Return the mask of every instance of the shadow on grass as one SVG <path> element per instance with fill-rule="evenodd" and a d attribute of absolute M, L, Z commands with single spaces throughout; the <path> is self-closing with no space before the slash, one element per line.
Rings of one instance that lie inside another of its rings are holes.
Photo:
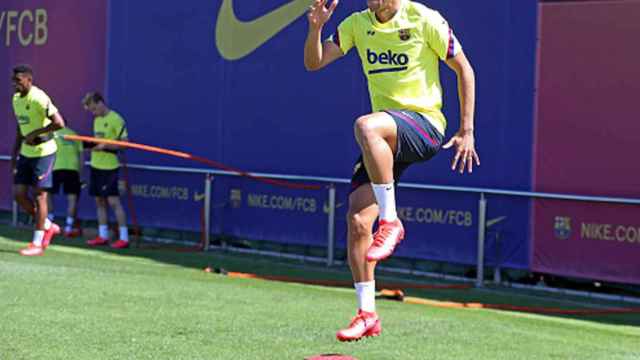
<path fill-rule="evenodd" d="M 254 255 L 227 253 L 221 251 L 203 252 L 195 248 L 188 249 L 183 246 L 161 245 L 141 242 L 139 247 L 133 247 L 126 249 L 113 249 L 107 246 L 91 247 L 85 245 L 86 238 L 68 239 L 58 236 L 54 239 L 53 244 L 92 251 L 115 254 L 122 256 L 143 258 L 161 263 L 202 270 L 206 268 L 222 268 L 227 271 L 257 274 L 263 276 L 286 276 L 294 279 L 315 280 L 326 280 L 335 284 L 336 281 L 350 284 L 351 276 L 347 267 L 336 267 L 329 269 L 320 265 Z M 479 303 L 483 304 L 575 310 L 590 309 L 598 310 L 616 308 L 631 308 L 640 309 L 640 305 L 616 302 L 593 301 L 584 299 L 553 296 L 543 293 L 535 293 L 519 290 L 500 288 L 486 290 L 470 289 L 409 289 L 408 285 L 404 290 L 409 296 L 434 300 L 438 302 L 450 302 L 458 305 L 450 306 L 454 308 L 460 304 Z M 545 316 L 567 318 L 617 325 L 640 326 L 640 313 L 621 313 L 619 314 L 591 314 L 587 315 L 541 314 Z M 30 239 L 30 230 L 13 228 L 5 225 L 0 225 L 0 234 L 10 240 L 27 245 L 26 241 L 17 239 Z M 414 277 L 402 275 L 402 279 L 398 280 L 399 275 L 395 275 L 394 283 L 403 282 L 410 284 L 442 284 L 431 279 Z M 0 253 L 13 254 L 19 256 L 16 251 L 0 249 Z M 389 279 L 379 275 L 379 279 Z M 433 304 L 425 306 L 439 306 Z"/>

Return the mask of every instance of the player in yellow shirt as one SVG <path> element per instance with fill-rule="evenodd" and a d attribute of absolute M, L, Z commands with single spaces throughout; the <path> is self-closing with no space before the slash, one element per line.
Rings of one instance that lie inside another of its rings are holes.
<path fill-rule="evenodd" d="M 16 137 L 11 160 L 11 167 L 14 173 L 14 197 L 23 210 L 35 218 L 35 229 L 33 239 L 27 248 L 20 250 L 20 254 L 24 256 L 37 256 L 42 255 L 54 236 L 60 232 L 60 228 L 48 219 L 47 189 L 52 185 L 52 171 L 55 160 L 57 148 L 54 138 L 53 132 L 64 127 L 64 120 L 46 93 L 33 84 L 33 71 L 28 65 L 19 65 L 13 68 L 12 80 L 15 91 L 12 102 L 14 113 L 18 122 Z M 31 188 L 34 199 L 29 197 L 29 188 Z"/>
<path fill-rule="evenodd" d="M 55 132 L 55 139 L 58 150 L 53 172 L 53 185 L 49 192 L 49 217 L 53 222 L 53 205 L 52 200 L 53 196 L 59 193 L 61 189 L 67 198 L 67 210 L 66 223 L 63 234 L 67 237 L 76 237 L 81 236 L 81 230 L 78 226 L 77 215 L 77 206 L 79 197 L 81 190 L 81 176 L 83 164 L 83 146 L 81 142 L 65 140 L 62 136 L 69 135 L 78 135 L 72 129 L 66 127 Z"/>
<path fill-rule="evenodd" d="M 308 11 L 309 30 L 304 49 L 305 67 L 311 71 L 323 68 L 355 48 L 362 62 L 362 68 L 367 79 L 373 112 L 355 120 L 354 133 L 363 155 L 355 165 L 349 201 L 348 226 L 348 257 L 355 285 L 359 308 L 356 316 L 347 328 L 338 331 L 337 338 L 341 341 L 350 341 L 381 334 L 381 324 L 375 309 L 375 289 L 374 270 L 377 262 L 389 256 L 404 236 L 404 229 L 396 214 L 394 185 L 403 171 L 411 164 L 428 160 L 442 148 L 457 147 L 451 169 L 472 172 L 473 162 L 480 163 L 474 144 L 475 75 L 473 70 L 447 21 L 436 11 L 411 0 L 367 0 L 368 9 L 354 13 L 341 22 L 335 34 L 326 41 L 321 41 L 323 27 L 336 9 L 338 1 L 316 0 Z M 461 127 L 446 144 L 442 145 L 447 123 L 442 111 L 442 90 L 439 78 L 439 61 L 445 62 L 457 75 L 461 109 Z M 376 234 L 371 234 L 374 223 L 379 216 Z"/>
<path fill-rule="evenodd" d="M 117 154 L 119 147 L 113 145 L 99 144 L 91 148 L 91 176 L 89 190 L 90 195 L 95 197 L 99 227 L 97 237 L 87 241 L 87 245 L 94 246 L 108 245 L 109 241 L 107 202 L 115 213 L 119 228 L 119 239 L 111 244 L 111 248 L 127 248 L 129 244 L 128 230 L 126 215 L 120 200 L 118 184 L 120 163 Z M 93 129 L 95 137 L 113 140 L 127 140 L 128 136 L 125 123 L 121 116 L 107 106 L 102 95 L 97 92 L 90 92 L 84 97 L 83 102 L 84 108 L 95 116 Z"/>

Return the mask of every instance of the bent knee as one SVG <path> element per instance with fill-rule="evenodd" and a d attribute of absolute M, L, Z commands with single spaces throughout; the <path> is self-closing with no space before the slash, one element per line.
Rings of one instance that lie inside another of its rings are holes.
<path fill-rule="evenodd" d="M 355 121 L 354 126 L 354 133 L 358 139 L 365 140 L 370 139 L 376 135 L 375 131 L 375 127 L 372 120 L 370 116 L 361 116 Z"/>

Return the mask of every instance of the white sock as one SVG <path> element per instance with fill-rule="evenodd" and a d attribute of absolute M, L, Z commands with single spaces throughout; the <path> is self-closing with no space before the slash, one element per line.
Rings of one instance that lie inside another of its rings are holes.
<path fill-rule="evenodd" d="M 381 220 L 390 221 L 395 221 L 397 218 L 395 199 L 394 182 L 387 184 L 371 184 L 377 203 L 379 207 L 379 216 Z"/>
<path fill-rule="evenodd" d="M 128 227 L 124 226 L 125 227 L 120 227 L 119 230 L 120 235 L 119 239 L 127 242 L 129 241 L 128 232 Z"/>
<path fill-rule="evenodd" d="M 55 219 L 55 215 L 53 213 L 49 213 L 47 216 L 47 218 L 51 221 L 53 221 Z"/>
<path fill-rule="evenodd" d="M 99 225 L 99 237 L 104 238 L 102 239 L 107 239 L 109 238 L 109 234 L 108 225 Z"/>
<path fill-rule="evenodd" d="M 43 230 L 36 230 L 34 231 L 33 240 L 33 244 L 40 247 L 42 244 L 45 231 Z"/>
<path fill-rule="evenodd" d="M 44 230 L 49 230 L 51 228 L 52 222 L 49 218 L 45 218 L 44 226 Z"/>
<path fill-rule="evenodd" d="M 69 232 L 72 231 L 74 223 L 75 222 L 73 217 L 69 217 L 69 215 L 66 219 L 66 221 L 65 232 Z"/>
<path fill-rule="evenodd" d="M 375 312 L 375 281 L 370 281 L 368 282 L 364 282 L 354 283 L 354 287 L 355 286 L 359 309 L 368 312 Z"/>

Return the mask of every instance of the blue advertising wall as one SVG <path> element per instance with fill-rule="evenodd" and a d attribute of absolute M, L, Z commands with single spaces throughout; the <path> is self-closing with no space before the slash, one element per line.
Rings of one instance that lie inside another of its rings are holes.
<path fill-rule="evenodd" d="M 249 22 L 289 5 L 284 28 L 255 50 L 234 60 L 222 55 L 216 44 L 240 35 L 230 31 L 216 31 L 220 9 L 226 1 L 190 1 L 187 7 L 167 2 L 111 0 L 110 7 L 110 29 L 108 45 L 108 98 L 113 107 L 126 116 L 132 140 L 190 152 L 249 171 L 349 178 L 358 152 L 351 128 L 355 118 L 370 111 L 367 87 L 355 51 L 320 72 L 307 72 L 303 65 L 303 46 L 307 30 L 303 1 L 232 2 L 238 20 Z M 446 185 L 494 187 L 522 190 L 531 190 L 531 159 L 537 1 L 505 1 L 477 2 L 444 0 L 427 2 L 450 21 L 477 73 L 476 138 L 483 164 L 472 176 L 455 174 L 449 170 L 452 153 L 445 151 L 427 164 L 417 165 L 408 170 L 402 181 Z M 213 202 L 222 205 L 214 210 L 213 231 L 243 237 L 322 246 L 326 241 L 326 191 L 303 191 L 278 188 L 242 179 L 217 177 Z M 477 196 L 408 190 L 400 190 L 397 203 L 410 235 L 399 250 L 399 255 L 472 264 L 475 260 L 477 226 Z M 509 214 L 501 223 L 500 251 L 487 251 L 510 255 L 505 262 L 514 267 L 528 266 L 529 202 L 502 200 L 489 209 L 490 220 Z M 458 128 L 458 103 L 455 74 L 442 65 L 442 80 L 445 91 L 445 112 L 450 122 L 448 137 Z M 145 207 L 142 219 L 153 219 L 154 225 L 176 225 L 169 203 Z M 141 152 L 129 153 L 129 162 L 175 166 L 198 166 L 184 161 Z M 362 8 L 364 2 L 342 2 L 325 28 L 325 37 L 335 30 L 339 20 Z M 339 191 L 336 235 L 339 246 L 346 242 L 346 188 Z M 140 174 L 133 182 L 151 184 L 172 174 Z"/>
<path fill-rule="evenodd" d="M 285 173 L 320 176 L 349 177 L 358 150 L 353 139 L 352 124 L 357 117 L 370 111 L 368 95 L 358 58 L 354 51 L 320 72 L 309 73 L 303 67 L 303 46 L 307 31 L 306 19 L 303 14 L 255 51 L 237 60 L 225 60 L 216 49 L 215 29 L 221 1 L 195 0 L 184 6 L 169 2 L 112 0 L 110 7 L 108 89 L 109 101 L 127 117 L 130 131 L 137 141 L 181 149 L 224 162 L 249 171 Z M 532 0 L 514 2 L 510 0 L 477 3 L 460 0 L 428 1 L 431 7 L 439 9 L 452 25 L 477 72 L 477 140 L 484 165 L 472 176 L 461 176 L 445 171 L 452 154 L 445 152 L 426 166 L 418 166 L 408 172 L 403 181 L 455 185 L 496 186 L 521 190 L 530 190 L 533 99 L 537 2 Z M 450 122 L 448 136 L 458 128 L 458 104 L 455 75 L 443 65 L 442 80 L 445 91 L 445 112 Z M 283 5 L 285 1 L 246 2 L 236 1 L 234 7 L 237 17 L 246 21 L 258 18 Z M 342 2 L 325 28 L 328 37 L 341 19 L 362 8 L 361 2 Z M 159 158 L 154 154 L 132 153 L 131 162 L 185 165 L 182 160 Z"/>
<path fill-rule="evenodd" d="M 351 132 L 355 118 L 370 111 L 367 89 L 359 61 L 354 51 L 322 71 L 309 73 L 303 67 L 303 45 L 308 30 L 304 12 L 311 0 L 267 1 L 192 0 L 186 3 L 174 2 L 112 0 L 107 3 L 106 74 L 105 90 L 109 104 L 126 118 L 131 141 L 185 151 L 254 172 L 349 178 L 359 152 Z M 427 164 L 415 165 L 404 174 L 403 182 L 531 190 L 532 129 L 537 15 L 537 0 L 474 2 L 462 0 L 436 0 L 425 2 L 447 17 L 477 73 L 476 141 L 483 164 L 472 175 L 461 175 L 450 171 L 451 151 L 444 151 Z M 212 232 L 290 243 L 324 245 L 326 240 L 325 190 L 304 191 L 273 187 L 239 178 L 217 177 L 214 182 Z M 400 255 L 474 264 L 477 226 L 477 196 L 401 189 L 398 194 L 398 209 L 408 228 L 408 237 L 399 250 Z M 204 176 L 135 171 L 130 174 L 136 210 L 141 225 L 198 230 Z M 496 198 L 489 207 L 489 220 L 499 219 L 500 237 L 496 254 L 512 267 L 528 267 L 530 202 Z M 282 20 L 282 27 L 260 47 L 244 56 L 223 56 L 216 45 L 227 40 L 242 42 L 237 31 L 216 30 L 222 5 L 231 5 L 239 21 L 250 22 L 273 14 Z M 448 138 L 458 127 L 458 103 L 455 74 L 442 65 L 445 111 L 449 121 Z M 190 167 L 201 165 L 150 153 L 128 151 L 129 163 Z M 346 234 L 347 185 L 338 186 L 337 242 L 343 247 Z M 343 18 L 367 5 L 362 1 L 341 2 L 323 35 L 329 36 Z M 85 217 L 94 217 L 91 203 L 85 199 L 82 210 Z"/>

